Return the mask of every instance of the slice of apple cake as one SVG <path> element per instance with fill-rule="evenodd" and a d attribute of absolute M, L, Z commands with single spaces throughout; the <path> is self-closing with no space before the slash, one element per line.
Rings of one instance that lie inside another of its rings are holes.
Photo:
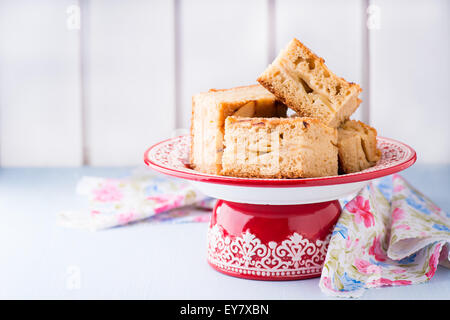
<path fill-rule="evenodd" d="M 381 152 L 377 147 L 377 142 L 376 138 L 377 134 L 377 130 L 369 126 L 360 121 L 348 120 L 338 129 L 338 149 L 340 170 L 344 173 L 351 173 L 363 170 L 375 165 L 381 156 Z"/>
<path fill-rule="evenodd" d="M 320 120 L 311 118 L 240 118 L 232 116 L 226 119 L 225 126 L 225 147 L 222 159 L 223 167 L 221 172 L 225 175 L 240 177 L 275 178 L 300 178 L 329 176 L 338 175 L 337 142 L 337 130 L 324 125 Z"/>
<path fill-rule="evenodd" d="M 228 116 L 243 117 L 285 117 L 287 108 L 281 103 L 276 100 L 275 96 L 258 84 L 254 85 L 221 90 L 211 89 L 210 91 L 194 95 L 192 99 L 191 138 L 190 163 L 192 168 L 205 173 L 214 174 L 221 174 L 222 166 L 223 141 L 225 120 Z"/>
<path fill-rule="evenodd" d="M 357 97 L 362 90 L 358 84 L 348 82 L 332 73 L 324 63 L 324 60 L 316 55 L 298 40 L 294 38 L 257 80 L 261 84 L 285 104 L 303 117 L 312 117 L 321 119 L 327 125 L 336 128 L 352 115 L 362 101 Z"/>

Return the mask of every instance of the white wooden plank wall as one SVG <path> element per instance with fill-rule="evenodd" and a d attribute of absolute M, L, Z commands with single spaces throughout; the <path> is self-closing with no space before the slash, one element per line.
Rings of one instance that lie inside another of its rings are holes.
<path fill-rule="evenodd" d="M 212 88 L 226 88 L 254 83 L 257 77 L 280 49 L 293 37 L 297 37 L 325 60 L 330 69 L 347 80 L 359 83 L 363 88 L 363 103 L 354 117 L 368 121 L 378 129 L 379 134 L 405 141 L 417 149 L 420 162 L 437 163 L 450 163 L 449 94 L 449 21 L 450 3 L 445 0 L 339 0 L 133 0 L 129 1 L 111 0 L 3 0 L 0 4 L 0 166 L 21 166 L 136 165 L 141 163 L 144 150 L 153 143 L 170 136 L 176 128 L 189 128 L 191 95 Z M 77 27 L 78 10 L 82 12 L 80 22 Z"/>
<path fill-rule="evenodd" d="M 165 0 L 133 0 L 129 1 L 115 0 L 86 1 L 82 9 L 85 40 L 83 51 L 85 63 L 83 77 L 85 88 L 84 96 L 86 116 L 86 153 L 85 160 L 87 164 L 99 166 L 137 164 L 142 162 L 144 150 L 152 144 L 169 137 L 175 128 L 174 69 L 174 39 L 173 2 Z"/>
<path fill-rule="evenodd" d="M 78 2 L 69 0 L 56 1 L 52 0 L 36 1 L 32 0 L 24 1 L 0 1 L 0 166 L 77 166 L 81 164 L 81 124 L 80 101 L 79 36 L 78 31 L 69 29 L 66 10 Z"/>
<path fill-rule="evenodd" d="M 414 0 L 374 0 L 371 4 L 373 13 L 378 15 L 379 26 L 370 30 L 371 50 L 371 121 L 381 135 L 407 142 L 417 151 L 419 162 L 436 163 L 450 163 L 450 157 L 450 38 L 450 0 L 432 0 L 428 1 Z"/>

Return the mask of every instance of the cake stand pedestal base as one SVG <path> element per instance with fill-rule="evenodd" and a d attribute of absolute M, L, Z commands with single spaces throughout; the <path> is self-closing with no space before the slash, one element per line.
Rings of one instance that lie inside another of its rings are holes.
<path fill-rule="evenodd" d="M 228 275 L 247 279 L 264 280 L 297 280 L 320 276 L 332 230 L 338 219 L 341 211 L 340 203 L 336 200 L 318 203 L 294 205 L 263 205 L 238 203 L 222 200 L 218 200 L 213 212 L 208 232 L 208 263 L 217 270 Z"/>
<path fill-rule="evenodd" d="M 190 136 L 179 136 L 158 143 L 149 148 L 144 155 L 144 161 L 150 167 L 162 173 L 191 181 L 192 185 L 207 196 L 220 199 L 216 205 L 208 232 L 208 261 L 215 269 L 226 274 L 243 278 L 265 280 L 286 280 L 301 279 L 319 276 L 323 265 L 331 233 L 341 211 L 338 199 L 357 193 L 368 184 L 371 180 L 399 172 L 411 166 L 416 160 L 416 153 L 412 148 L 400 142 L 387 138 L 377 137 L 377 147 L 381 152 L 381 158 L 375 166 L 357 173 L 323 177 L 290 179 L 245 178 L 207 174 L 193 170 L 190 166 L 189 153 L 191 143 Z"/>

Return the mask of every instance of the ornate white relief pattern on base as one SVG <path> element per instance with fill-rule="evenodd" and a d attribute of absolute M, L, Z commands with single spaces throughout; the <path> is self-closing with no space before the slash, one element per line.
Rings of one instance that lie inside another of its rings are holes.
<path fill-rule="evenodd" d="M 266 245 L 258 238 L 248 230 L 239 236 L 232 238 L 224 233 L 223 229 L 216 224 L 208 230 L 208 259 L 210 263 L 221 269 L 238 273 L 266 277 L 294 277 L 320 274 L 325 257 L 330 237 L 330 234 L 324 241 L 318 240 L 314 243 L 295 232 L 286 239 L 280 243 L 272 241 Z"/>

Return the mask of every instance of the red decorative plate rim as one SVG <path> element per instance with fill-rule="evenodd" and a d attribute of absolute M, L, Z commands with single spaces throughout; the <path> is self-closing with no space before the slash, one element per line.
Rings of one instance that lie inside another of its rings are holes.
<path fill-rule="evenodd" d="M 144 154 L 144 161 L 146 165 L 155 170 L 164 174 L 184 179 L 202 182 L 228 185 L 252 187 L 302 187 L 323 186 L 367 181 L 382 177 L 402 171 L 414 164 L 417 158 L 415 150 L 409 146 L 403 143 L 393 139 L 382 137 L 377 137 L 378 147 L 382 151 L 382 156 L 380 160 L 375 166 L 359 172 L 355 173 L 332 176 L 313 178 L 279 179 L 253 178 L 245 178 L 215 175 L 203 173 L 187 168 L 175 167 L 161 161 L 154 156 L 161 153 L 167 158 L 167 150 L 174 150 L 178 152 L 184 152 L 184 156 L 187 156 L 189 152 L 187 140 L 190 136 L 179 136 L 173 138 L 167 139 L 155 144 L 146 150 Z M 179 149 L 184 146 L 185 150 Z M 180 163 L 184 160 L 178 159 Z"/>

